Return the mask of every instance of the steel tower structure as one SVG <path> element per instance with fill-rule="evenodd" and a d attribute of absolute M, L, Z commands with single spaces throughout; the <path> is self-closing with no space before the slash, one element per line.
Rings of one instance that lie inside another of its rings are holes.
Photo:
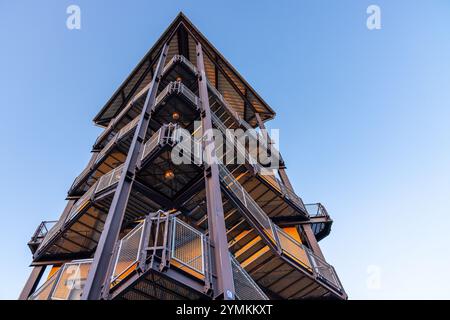
<path fill-rule="evenodd" d="M 105 129 L 94 143 L 91 160 L 69 189 L 67 206 L 58 221 L 41 223 L 28 244 L 33 254 L 32 271 L 19 299 L 226 299 L 287 299 L 320 298 L 347 299 L 346 294 L 333 267 L 325 261 L 318 242 L 329 234 L 332 221 L 322 204 L 305 205 L 290 184 L 282 157 L 277 158 L 275 170 L 264 165 L 252 156 L 251 141 L 264 150 L 273 150 L 272 142 L 263 129 L 264 123 L 274 117 L 275 113 L 267 104 L 181 12 L 97 115 L 93 122 Z M 208 129 L 216 129 L 225 141 L 232 143 L 232 159 L 242 156 L 242 163 L 217 161 L 219 147 Z M 227 129 L 242 129 L 251 132 L 243 142 L 227 133 Z M 174 164 L 173 155 L 178 154 L 193 161 Z M 191 154 L 179 146 L 187 142 L 195 148 Z M 41 279 L 46 268 L 51 268 L 47 278 Z M 204 154 L 206 159 L 197 161 Z"/>

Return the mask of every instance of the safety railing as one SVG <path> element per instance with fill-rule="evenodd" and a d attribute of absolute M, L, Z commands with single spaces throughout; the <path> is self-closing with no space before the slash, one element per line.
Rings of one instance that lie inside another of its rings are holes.
<path fill-rule="evenodd" d="M 255 201 L 246 191 L 223 164 L 219 164 L 219 172 L 221 180 L 225 184 L 226 188 L 230 190 L 239 200 L 247 209 L 251 213 L 253 217 L 263 229 L 275 244 L 276 240 L 273 230 L 273 225 L 270 219 L 267 215 L 258 205 Z"/>
<path fill-rule="evenodd" d="M 325 207 L 320 203 L 315 203 L 311 204 L 305 204 L 305 207 L 310 217 L 329 217 L 328 213 Z"/>
<path fill-rule="evenodd" d="M 305 206 L 309 214 L 310 218 L 311 218 L 317 222 L 311 224 L 311 227 L 313 232 L 316 236 L 320 234 L 324 231 L 327 225 L 326 223 L 331 221 L 331 219 L 325 207 L 320 203 L 316 203 L 312 204 L 306 204 Z M 315 218 L 321 218 L 319 219 L 313 219 Z"/>
<path fill-rule="evenodd" d="M 44 221 L 42 222 L 41 222 L 35 232 L 31 238 L 30 243 L 40 243 L 46 236 L 50 230 L 54 227 L 57 222 L 58 221 Z"/>
<path fill-rule="evenodd" d="M 134 270 L 136 265 L 139 260 L 139 256 L 141 249 L 141 241 L 143 233 L 144 227 L 144 222 L 141 222 L 130 232 L 121 240 L 120 240 L 117 253 L 113 271 L 112 279 L 112 283 L 116 283 L 124 277 L 129 271 Z"/>
<path fill-rule="evenodd" d="M 283 184 L 281 180 L 276 177 L 271 170 L 263 167 L 256 161 L 250 152 L 245 149 L 245 148 L 238 139 L 228 131 L 228 129 L 214 112 L 211 113 L 213 122 L 218 129 L 222 132 L 226 139 L 236 147 L 237 152 L 240 159 L 245 159 L 263 179 L 267 180 L 268 182 L 278 190 L 288 199 L 301 208 L 305 211 L 307 211 L 301 198 L 295 194 L 292 190 Z M 254 142 L 254 143 L 256 147 L 256 142 Z M 250 131 L 254 131 L 253 129 Z"/>
<path fill-rule="evenodd" d="M 233 274 L 233 278 L 236 298 L 240 300 L 269 300 L 266 295 L 258 285 L 251 277 L 241 266 L 231 253 L 230 255 Z"/>
<path fill-rule="evenodd" d="M 141 159 L 143 160 L 144 159 L 160 144 L 161 140 L 161 138 L 162 128 L 161 128 L 150 137 L 150 138 L 144 145 Z"/>
<path fill-rule="evenodd" d="M 91 170 L 91 166 L 88 166 L 83 169 L 83 170 L 76 178 L 72 184 L 70 188 L 70 191 L 72 191 L 80 182 L 83 179 L 88 175 Z"/>
<path fill-rule="evenodd" d="M 121 165 L 102 176 L 101 176 L 99 180 L 95 183 L 75 202 L 66 218 L 58 220 L 54 226 L 49 230 L 41 243 L 38 249 L 39 250 L 45 246 L 54 236 L 61 228 L 64 224 L 68 224 L 73 218 L 87 206 L 95 194 L 115 184 L 119 181 L 123 166 Z"/>
<path fill-rule="evenodd" d="M 163 70 L 163 74 L 167 72 L 167 70 L 171 68 L 174 64 L 181 62 L 183 63 L 190 68 L 193 74 L 195 74 L 197 69 L 196 68 L 190 61 L 190 60 L 185 57 L 182 55 L 174 55 L 170 61 L 166 64 Z"/>
<path fill-rule="evenodd" d="M 193 105 L 198 106 L 198 97 L 188 88 L 182 83 L 179 81 L 172 81 L 159 93 L 155 100 L 155 104 L 152 108 L 153 110 L 157 108 L 157 107 L 162 101 L 165 97 L 170 95 L 174 93 L 178 95 L 183 95 L 187 100 L 193 104 Z"/>
<path fill-rule="evenodd" d="M 287 255 L 301 265 L 312 272 L 312 267 L 311 263 L 310 252 L 308 248 L 307 248 L 292 237 L 282 229 L 275 225 L 273 225 L 278 235 L 279 245 L 283 253 Z"/>
<path fill-rule="evenodd" d="M 219 167 L 220 178 L 228 190 L 230 190 L 235 197 L 247 210 L 252 216 L 262 230 L 268 235 L 274 246 L 285 255 L 289 257 L 292 261 L 306 269 L 312 273 L 318 278 L 324 281 L 342 293 L 343 289 L 338 279 L 333 267 L 322 259 L 318 257 L 309 249 L 292 237 L 282 229 L 275 225 L 271 220 L 233 176 L 224 165 L 220 164 Z"/>
<path fill-rule="evenodd" d="M 138 121 L 139 123 L 140 116 L 136 116 L 133 120 L 126 124 L 123 128 L 119 130 L 115 136 L 111 139 L 109 141 L 102 149 L 98 154 L 96 162 L 100 161 L 106 154 L 108 152 L 109 152 L 113 145 L 117 142 L 123 137 L 134 129 L 136 128 Z"/>
<path fill-rule="evenodd" d="M 95 189 L 95 193 L 102 191 L 118 182 L 122 173 L 123 168 L 123 164 L 101 176 L 97 183 L 97 185 Z"/>
<path fill-rule="evenodd" d="M 29 300 L 80 300 L 92 260 L 91 258 L 86 260 L 79 260 L 70 262 L 65 264 L 42 285 L 34 294 L 29 297 Z"/>
<path fill-rule="evenodd" d="M 329 264 L 324 260 L 316 255 L 311 251 L 309 249 L 309 255 L 316 275 L 323 281 L 327 283 L 339 291 L 343 293 L 344 291 L 343 287 L 341 283 L 333 266 Z"/>
<path fill-rule="evenodd" d="M 206 256 L 205 251 L 206 251 L 205 244 L 205 235 L 188 224 L 176 218 L 172 218 L 172 225 L 171 257 L 171 258 L 188 268 L 205 276 L 205 260 Z"/>

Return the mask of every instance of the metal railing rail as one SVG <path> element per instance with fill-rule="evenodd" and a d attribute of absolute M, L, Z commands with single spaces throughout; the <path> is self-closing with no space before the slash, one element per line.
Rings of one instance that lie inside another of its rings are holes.
<path fill-rule="evenodd" d="M 35 232 L 31 238 L 31 242 L 36 243 L 42 241 L 55 224 L 59 221 L 56 220 L 54 221 L 42 221 L 39 225 Z"/>
<path fill-rule="evenodd" d="M 52 294 L 55 283 L 59 277 L 60 270 L 59 270 L 54 274 L 40 287 L 27 299 L 30 300 L 48 300 L 51 295 Z"/>
<path fill-rule="evenodd" d="M 120 166 L 112 170 L 99 178 L 99 180 L 90 187 L 75 203 L 71 209 L 65 220 L 58 220 L 55 224 L 46 234 L 38 249 L 39 252 L 55 235 L 61 228 L 64 225 L 68 224 L 80 211 L 84 209 L 91 200 L 95 194 L 115 184 L 119 181 L 123 166 L 124 165 L 120 165 Z"/>
<path fill-rule="evenodd" d="M 165 126 L 162 126 L 161 128 L 150 137 L 144 145 L 141 158 L 141 161 L 145 159 L 156 147 L 162 143 L 163 131 L 165 130 Z"/>
<path fill-rule="evenodd" d="M 220 178 L 225 185 L 235 196 L 239 201 L 252 215 L 266 234 L 268 234 L 273 243 L 281 252 L 289 257 L 299 265 L 308 270 L 318 278 L 333 286 L 338 291 L 343 292 L 342 286 L 333 267 L 325 261 L 317 256 L 309 249 L 292 237 L 282 229 L 275 225 L 271 220 L 233 176 L 224 165 L 220 164 L 219 167 Z"/>
<path fill-rule="evenodd" d="M 312 262 L 316 276 L 339 291 L 343 293 L 344 291 L 342 284 L 339 279 L 335 270 L 333 266 L 329 264 L 324 260 L 316 255 L 310 250 L 308 248 L 308 252 Z"/>
<path fill-rule="evenodd" d="M 235 293 L 236 297 L 240 300 L 270 300 L 267 296 L 258 285 L 245 270 L 241 266 L 240 264 L 230 252 L 230 254 L 233 273 L 233 278 L 235 289 Z"/>
<path fill-rule="evenodd" d="M 87 259 L 83 260 L 76 260 L 62 265 L 59 270 L 52 275 L 41 287 L 37 289 L 35 293 L 30 296 L 28 300 L 79 300 L 81 296 L 92 260 L 93 259 Z"/>
<path fill-rule="evenodd" d="M 276 177 L 273 173 L 268 175 L 267 173 L 267 169 L 263 168 L 245 148 L 237 138 L 231 137 L 227 127 L 223 123 L 217 115 L 212 111 L 212 119 L 217 128 L 223 133 L 227 140 L 234 144 L 238 153 L 247 160 L 247 161 L 261 177 L 265 179 L 272 185 L 276 188 L 287 198 L 300 207 L 306 211 L 304 204 L 301 198 L 295 194 L 292 190 L 284 185 L 281 180 Z"/>
<path fill-rule="evenodd" d="M 311 227 L 313 232 L 316 236 L 320 234 L 326 227 L 326 223 L 327 221 L 331 221 L 330 217 L 325 207 L 320 203 L 315 203 L 313 204 L 306 204 L 305 206 L 309 214 L 310 218 L 324 218 L 319 220 L 322 220 L 320 221 L 315 221 L 317 222 L 311 224 Z"/>
<path fill-rule="evenodd" d="M 139 123 L 140 116 L 137 116 L 123 127 L 123 128 L 119 130 L 115 136 L 109 140 L 109 141 L 102 149 L 98 154 L 97 158 L 95 162 L 98 163 L 106 154 L 108 152 L 111 150 L 112 146 L 127 134 L 131 132 L 137 125 L 138 121 Z"/>
<path fill-rule="evenodd" d="M 248 210 L 270 238 L 276 246 L 277 242 L 276 236 L 273 229 L 273 224 L 270 219 L 267 215 L 259 206 L 255 201 L 240 184 L 223 164 L 219 164 L 219 172 L 221 180 L 225 184 L 226 188 L 230 190 Z"/>
<path fill-rule="evenodd" d="M 104 175 L 100 177 L 97 183 L 97 185 L 95 189 L 95 193 L 99 192 L 113 185 L 118 182 L 122 173 L 123 165 L 123 164 L 110 171 Z"/>
<path fill-rule="evenodd" d="M 188 99 L 193 105 L 198 106 L 199 104 L 199 100 L 197 96 L 187 87 L 182 83 L 178 81 L 172 81 L 159 93 L 155 100 L 155 104 L 153 105 L 152 110 L 155 110 L 157 107 L 165 97 L 172 94 L 173 93 L 175 93 L 179 95 L 184 95 L 184 97 Z"/>
<path fill-rule="evenodd" d="M 314 217 L 329 217 L 329 215 L 325 207 L 320 203 L 313 203 L 311 204 L 305 204 L 305 207 L 308 212 L 308 213 L 311 218 Z"/>
<path fill-rule="evenodd" d="M 128 271 L 134 266 L 136 265 L 139 260 L 141 249 L 141 241 L 143 234 L 144 226 L 144 222 L 141 222 L 123 238 L 120 240 L 117 253 L 112 276 L 111 281 L 112 283 L 116 283 L 118 279 Z"/>
<path fill-rule="evenodd" d="M 171 260 L 172 258 L 184 266 L 193 270 L 205 276 L 205 265 L 206 253 L 205 255 L 206 248 L 204 247 L 205 241 L 205 235 L 181 220 L 174 217 L 171 219 L 172 227 L 171 256 Z"/>

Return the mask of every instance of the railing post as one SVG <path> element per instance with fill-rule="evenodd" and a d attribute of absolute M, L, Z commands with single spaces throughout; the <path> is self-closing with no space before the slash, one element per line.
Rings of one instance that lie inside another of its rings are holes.
<path fill-rule="evenodd" d="M 201 102 L 202 114 L 202 126 L 204 130 L 203 135 L 204 142 L 203 147 L 206 160 L 205 167 L 205 177 L 207 206 L 208 222 L 208 228 L 210 236 L 210 240 L 213 242 L 216 273 L 218 281 L 214 292 L 215 298 L 222 298 L 225 300 L 235 300 L 235 292 L 232 268 L 229 253 L 222 199 L 220 185 L 219 170 L 215 150 L 215 146 L 212 133 L 212 122 L 207 85 L 207 81 L 204 63 L 202 45 L 198 42 L 196 46 L 198 78 L 199 96 Z"/>
<path fill-rule="evenodd" d="M 167 213 L 165 218 L 164 233 L 163 245 L 161 262 L 160 266 L 160 270 L 164 270 L 167 266 L 170 258 L 170 246 L 171 240 L 170 223 L 170 215 L 171 214 Z"/>
<path fill-rule="evenodd" d="M 112 253 L 114 246 L 117 241 L 134 179 L 134 176 L 148 127 L 151 115 L 150 111 L 154 104 L 161 74 L 165 63 L 168 50 L 167 42 L 163 47 L 159 59 L 140 117 L 140 119 L 134 134 L 118 185 L 116 189 L 100 239 L 94 256 L 94 260 L 90 269 L 82 297 L 83 300 L 97 300 L 101 298 L 102 294 L 102 289 L 109 290 L 110 268 Z"/>
<path fill-rule="evenodd" d="M 139 262 L 138 269 L 139 267 L 140 272 L 145 272 L 147 269 L 146 265 L 148 250 L 148 244 L 149 242 L 152 225 L 152 221 L 151 216 L 152 215 L 148 214 L 145 219 L 143 223 L 141 239 L 140 243 Z"/>

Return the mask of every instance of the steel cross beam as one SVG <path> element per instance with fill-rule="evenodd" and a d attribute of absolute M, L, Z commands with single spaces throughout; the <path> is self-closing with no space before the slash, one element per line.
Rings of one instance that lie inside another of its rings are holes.
<path fill-rule="evenodd" d="M 205 165 L 205 181 L 208 221 L 208 229 L 212 243 L 217 279 L 217 283 L 214 289 L 214 297 L 226 300 L 235 300 L 235 292 L 231 262 L 229 252 L 221 193 L 218 164 L 215 152 L 215 148 L 212 130 L 212 121 L 207 86 L 207 82 L 204 63 L 203 50 L 199 41 L 196 46 L 198 77 L 199 97 L 201 102 L 202 116 L 203 140 L 203 148 L 206 162 Z"/>
<path fill-rule="evenodd" d="M 166 43 L 163 48 L 143 107 L 137 127 L 135 131 L 123 169 L 105 223 L 104 229 L 101 236 L 95 253 L 93 262 L 90 268 L 85 287 L 82 296 L 82 300 L 99 300 L 102 296 L 102 289 L 109 290 L 109 280 L 112 272 L 111 263 L 112 253 L 119 236 L 120 231 L 131 190 L 137 165 L 148 127 L 151 115 L 151 109 L 154 104 L 161 74 L 164 67 L 168 49 L 168 44 Z"/>

